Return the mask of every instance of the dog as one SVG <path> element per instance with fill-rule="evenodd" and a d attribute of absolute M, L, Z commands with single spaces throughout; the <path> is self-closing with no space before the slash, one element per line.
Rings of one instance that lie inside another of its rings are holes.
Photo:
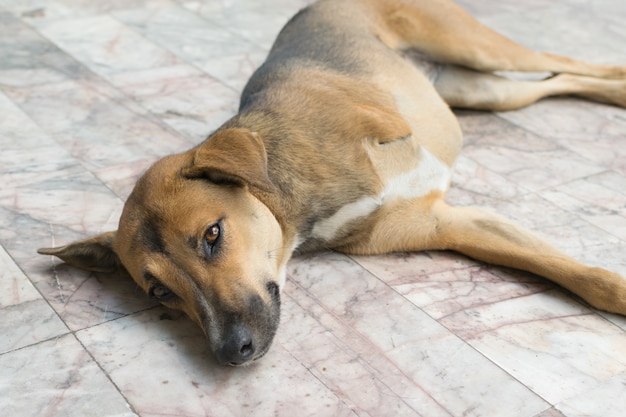
<path fill-rule="evenodd" d="M 360 256 L 400 251 L 453 250 L 484 262 L 532 272 L 565 287 L 598 309 L 626 315 L 626 280 L 616 273 L 582 264 L 508 220 L 477 208 L 449 206 L 444 200 L 455 161 L 462 147 L 462 133 L 451 107 L 501 111 L 521 108 L 547 96 L 566 94 L 626 107 L 626 66 L 595 65 L 559 56 L 532 52 L 480 24 L 457 5 L 447 0 L 322 0 L 297 13 L 280 32 L 264 64 L 255 72 L 242 92 L 239 112 L 194 149 L 159 160 L 139 179 L 123 208 L 118 230 L 56 248 L 39 249 L 39 254 L 54 255 L 67 263 L 86 270 L 112 272 L 125 269 L 146 293 L 166 306 L 183 311 L 202 328 L 217 359 L 221 364 L 242 365 L 260 358 L 268 351 L 280 320 L 280 293 L 285 283 L 287 262 L 294 253 L 326 249 Z M 516 81 L 493 74 L 498 71 L 547 72 L 554 76 L 538 81 Z"/>

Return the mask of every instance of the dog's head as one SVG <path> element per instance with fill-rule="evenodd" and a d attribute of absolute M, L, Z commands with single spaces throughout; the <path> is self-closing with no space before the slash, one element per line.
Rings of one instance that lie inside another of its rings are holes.
<path fill-rule="evenodd" d="M 39 253 L 55 255 L 70 264 L 84 269 L 109 272 L 123 267 L 149 295 L 166 306 L 185 311 L 204 331 L 217 358 L 221 363 L 239 365 L 261 357 L 268 349 L 278 326 L 280 310 L 280 291 L 285 279 L 285 265 L 289 257 L 280 225 L 270 210 L 255 195 L 272 193 L 273 185 L 268 177 L 265 148 L 257 135 L 245 129 L 223 129 L 199 146 L 186 153 L 166 157 L 152 166 L 138 182 L 127 201 L 117 230 L 59 248 L 41 249 Z"/>

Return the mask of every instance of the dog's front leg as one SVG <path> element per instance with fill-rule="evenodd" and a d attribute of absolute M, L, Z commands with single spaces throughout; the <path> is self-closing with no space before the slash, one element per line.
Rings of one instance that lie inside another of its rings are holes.
<path fill-rule="evenodd" d="M 577 261 L 513 222 L 495 214 L 474 207 L 452 207 L 446 204 L 437 192 L 430 196 L 408 201 L 400 201 L 382 208 L 369 225 L 368 236 L 357 243 L 336 249 L 353 254 L 375 254 L 396 251 L 437 250 L 454 250 L 481 261 L 531 272 L 549 279 L 575 293 L 598 309 L 626 315 L 626 279 L 618 274 L 607 270 L 587 266 Z"/>

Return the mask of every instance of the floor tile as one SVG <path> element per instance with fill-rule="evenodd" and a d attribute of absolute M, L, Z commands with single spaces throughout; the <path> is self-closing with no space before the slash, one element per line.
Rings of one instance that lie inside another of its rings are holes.
<path fill-rule="evenodd" d="M 128 277 L 90 273 L 72 268 L 48 257 L 38 256 L 35 249 L 43 247 L 57 247 L 99 233 L 115 229 L 122 209 L 122 202 L 89 173 L 76 176 L 43 181 L 12 189 L 0 196 L 0 239 L 7 250 L 70 329 L 75 330 L 148 308 L 153 304 Z M 25 230 L 29 233 L 19 233 Z"/>
<path fill-rule="evenodd" d="M 572 397 L 564 401 L 556 407 L 569 417 L 597 416 L 610 417 L 618 417 L 622 415 L 626 405 L 626 400 L 623 394 L 626 383 L 626 378 L 623 373 L 606 381 L 595 388 L 588 391 L 583 394 Z"/>
<path fill-rule="evenodd" d="M 466 309 L 471 306 L 489 304 L 502 300 L 507 300 L 542 292 L 552 289 L 553 285 L 526 273 L 510 270 L 501 271 L 490 267 L 479 266 L 414 277 L 413 282 L 400 285 L 391 284 L 395 290 L 433 317 L 440 320 L 450 315 Z"/>
<path fill-rule="evenodd" d="M 173 129 L 182 134 L 194 143 L 198 143 L 206 138 L 209 133 L 215 130 L 237 110 L 239 96 L 238 92 L 224 85 L 216 79 L 189 65 L 157 68 L 147 70 L 127 72 L 108 77 L 112 83 Z"/>
<path fill-rule="evenodd" d="M 315 298 L 321 306 L 360 334 L 366 344 L 377 350 L 377 355 L 383 355 L 417 386 L 422 388 L 452 415 L 468 415 L 501 414 L 511 409 L 518 410 L 519 415 L 533 416 L 538 412 L 546 408 L 546 403 L 482 356 L 434 320 L 345 256 L 330 254 L 322 254 L 293 261 L 288 273 L 293 280 Z M 449 365 L 453 358 L 454 366 Z"/>
<path fill-rule="evenodd" d="M 184 61 L 195 65 L 239 92 L 252 71 L 261 64 L 266 54 L 264 50 L 244 38 L 200 17 L 194 13 L 182 7 L 172 4 L 153 10 L 138 9 L 114 12 L 113 16 L 143 35 L 148 39 L 166 48 Z"/>
<path fill-rule="evenodd" d="M 590 161 L 620 172 L 622 176 L 626 173 L 626 153 L 622 146 L 626 121 L 622 110 L 601 104 L 584 103 L 578 100 L 568 98 L 543 101 L 519 111 L 502 113 L 499 117 L 521 126 L 546 140 L 559 145 Z"/>
<path fill-rule="evenodd" d="M 185 7 L 196 12 L 201 16 L 222 27 L 226 30 L 236 33 L 268 51 L 273 43 L 280 30 L 296 11 L 312 1 L 299 0 L 276 2 L 269 2 L 244 0 L 236 2 L 217 2 L 203 3 L 192 1 L 182 1 Z M 265 18 L 259 21 L 257 16 L 269 6 L 275 8 L 272 13 L 265 14 Z"/>
<path fill-rule="evenodd" d="M 130 408 L 123 397 L 98 366 L 72 335 L 69 335 L 5 354 L 0 356 L 0 366 L 2 370 L 0 377 L 0 406 L 6 415 L 19 416 L 61 416 L 130 417 L 136 415 Z"/>
<path fill-rule="evenodd" d="M 0 181 L 17 187 L 44 180 L 60 179 L 83 171 L 80 166 L 67 151 L 58 145 L 54 139 L 38 126 L 12 101 L 0 91 L 0 111 L 3 115 L 3 119 L 0 125 L 0 141 L 2 148 L 0 155 Z M 0 195 L 12 193 L 12 189 L 4 187 L 0 191 Z"/>
<path fill-rule="evenodd" d="M 118 72 L 174 65 L 178 63 L 177 58 L 170 52 L 150 42 L 137 33 L 106 14 L 91 17 L 57 20 L 50 22 L 33 22 L 38 31 L 76 59 L 98 74 L 105 77 Z"/>
<path fill-rule="evenodd" d="M 603 382 L 626 372 L 626 363 L 618 352 L 626 350 L 626 338 L 623 331 L 572 300 L 558 289 L 498 302 L 480 304 L 444 318 L 440 322 L 465 340 L 516 378 L 552 404 L 584 393 Z"/>
<path fill-rule="evenodd" d="M 42 21 L 51 21 L 87 17 L 109 13 L 114 11 L 140 7 L 147 10 L 167 4 L 172 4 L 174 0 L 110 0 L 99 2 L 95 2 L 88 0 L 0 0 L 0 4 L 14 15 L 31 24 Z"/>
<path fill-rule="evenodd" d="M 550 408 L 550 409 L 544 411 L 536 416 L 534 417 L 565 417 L 565 415 L 558 410 L 554 408 Z"/>
<path fill-rule="evenodd" d="M 9 351 L 17 349 L 67 333 L 67 328 L 54 311 L 43 298 L 28 279 L 10 257 L 6 251 L 0 246 L 0 310 L 2 317 L 0 324 L 0 354 Z"/>
<path fill-rule="evenodd" d="M 405 373 L 401 365 L 390 360 L 377 349 L 366 336 L 353 329 L 351 325 L 335 315 L 319 303 L 316 297 L 295 283 L 286 288 L 285 292 L 287 297 L 284 303 L 281 328 L 276 341 L 344 402 L 351 405 L 358 415 L 387 416 L 452 416 L 450 412 L 429 393 L 429 386 Z"/>
<path fill-rule="evenodd" d="M 580 217 L 622 240 L 626 240 L 626 191 L 623 187 L 624 177 L 612 171 L 603 173 L 559 186 L 541 193 L 542 197 L 549 201 L 558 204 L 569 212 L 575 213 Z"/>
<path fill-rule="evenodd" d="M 190 147 L 191 142 L 172 131 L 168 130 L 136 103 L 129 100 L 118 91 L 98 80 L 87 80 L 78 82 L 71 81 L 26 88 L 6 90 L 7 95 L 30 117 L 40 126 L 46 126 L 47 130 L 60 145 L 89 169 L 93 170 L 124 161 L 132 161 L 150 156 L 159 157 Z M 55 105 L 59 99 L 63 100 L 64 106 Z"/>
<path fill-rule="evenodd" d="M 604 169 L 591 161 L 570 151 L 551 140 L 533 134 L 512 124 L 504 122 L 498 116 L 481 114 L 475 115 L 465 113 L 460 119 L 461 125 L 465 133 L 464 155 L 471 158 L 488 167 L 501 175 L 525 188 L 536 191 L 552 186 L 558 185 L 581 177 L 599 173 Z"/>
<path fill-rule="evenodd" d="M 87 69 L 77 61 L 68 56 L 57 46 L 51 43 L 21 20 L 0 9 L 0 53 L 4 57 L 0 62 L 0 85 L 17 87 L 22 86 L 29 86 L 44 83 L 66 81 L 70 79 L 78 79 L 89 75 Z"/>
<path fill-rule="evenodd" d="M 261 361 L 246 367 L 234 368 L 219 366 L 209 352 L 207 343 L 197 326 L 188 319 L 172 312 L 160 308 L 80 331 L 77 336 L 121 390 L 135 410 L 142 416 L 185 415 L 204 415 L 237 416 L 250 413 L 257 415 L 340 416 L 355 416 L 349 406 L 338 399 L 336 395 L 312 375 L 287 352 L 277 346 Z"/>

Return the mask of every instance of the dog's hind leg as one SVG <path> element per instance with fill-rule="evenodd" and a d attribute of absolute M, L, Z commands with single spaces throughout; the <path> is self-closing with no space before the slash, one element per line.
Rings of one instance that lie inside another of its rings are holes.
<path fill-rule="evenodd" d="M 373 7 L 380 7 L 379 11 L 384 19 L 384 33 L 390 35 L 385 38 L 390 46 L 399 49 L 416 49 L 438 62 L 459 65 L 485 72 L 510 71 L 568 73 L 601 78 L 626 78 L 626 66 L 604 65 L 588 63 L 557 55 L 536 52 L 517 43 L 481 24 L 456 4 L 447 0 L 416 1 L 412 0 L 395 0 L 373 5 Z"/>
<path fill-rule="evenodd" d="M 501 111 L 517 109 L 528 105 L 544 97 L 560 95 L 575 95 L 588 99 L 626 107 L 626 80 L 604 79 L 568 74 L 560 74 L 554 77 L 538 81 L 525 81 L 509 79 L 495 75 L 479 72 L 469 69 L 451 65 L 445 65 L 434 82 L 435 88 L 446 103 L 453 107 Z"/>
<path fill-rule="evenodd" d="M 575 293 L 597 308 L 626 315 L 626 279 L 615 273 L 599 268 L 590 267 L 582 264 L 511 221 L 502 217 L 477 208 L 467 207 L 451 207 L 440 198 L 422 198 L 410 201 L 399 201 L 383 208 L 370 226 L 368 236 L 360 236 L 356 244 L 336 249 L 351 254 L 374 254 L 399 251 L 438 250 L 453 250 L 481 261 L 531 272 L 549 279 Z"/>

